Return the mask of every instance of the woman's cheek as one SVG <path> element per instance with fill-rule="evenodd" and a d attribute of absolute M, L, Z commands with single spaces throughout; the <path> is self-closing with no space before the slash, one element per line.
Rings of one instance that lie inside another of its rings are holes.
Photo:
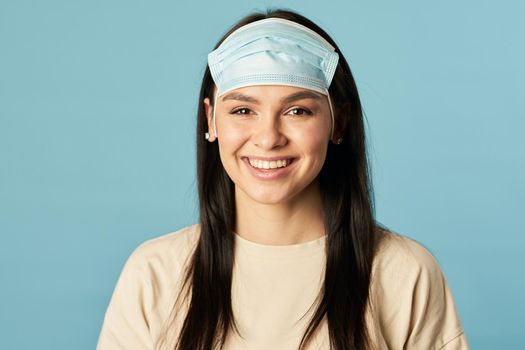
<path fill-rule="evenodd" d="M 241 146 L 244 142 L 248 135 L 245 127 L 240 126 L 236 125 L 224 125 L 219 131 L 219 143 L 221 147 L 227 149 L 234 150 Z"/>

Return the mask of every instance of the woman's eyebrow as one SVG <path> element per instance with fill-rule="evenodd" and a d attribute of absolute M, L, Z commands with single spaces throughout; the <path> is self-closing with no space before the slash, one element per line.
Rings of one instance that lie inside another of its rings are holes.
<path fill-rule="evenodd" d="M 248 102 L 252 103 L 259 104 L 259 101 L 253 97 L 241 93 L 235 92 L 223 96 L 222 101 L 231 100 L 236 100 Z"/>
<path fill-rule="evenodd" d="M 281 103 L 288 103 L 293 102 L 299 100 L 311 98 L 317 100 L 321 100 L 322 97 L 318 94 L 314 92 L 304 90 L 306 91 L 300 91 L 292 94 L 281 99 Z M 253 103 L 260 104 L 259 100 L 251 96 L 247 95 L 237 92 L 233 92 L 226 95 L 222 98 L 222 101 L 231 100 L 235 100 Z"/>
<path fill-rule="evenodd" d="M 304 99 L 310 99 L 321 100 L 321 96 L 318 94 L 314 92 L 304 90 L 306 91 L 300 91 L 296 93 L 294 93 L 282 99 L 282 103 L 288 103 Z"/>

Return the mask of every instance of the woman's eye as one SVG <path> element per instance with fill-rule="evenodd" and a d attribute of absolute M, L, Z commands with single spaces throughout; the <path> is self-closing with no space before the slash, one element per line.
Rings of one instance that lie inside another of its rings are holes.
<path fill-rule="evenodd" d="M 302 108 L 296 107 L 298 108 L 294 108 L 290 110 L 289 109 L 289 113 L 293 115 L 312 115 L 313 113 L 309 110 Z"/>
<path fill-rule="evenodd" d="M 250 109 L 246 108 L 242 107 L 244 108 L 239 108 L 232 110 L 231 114 L 243 115 L 247 115 L 251 113 Z"/>

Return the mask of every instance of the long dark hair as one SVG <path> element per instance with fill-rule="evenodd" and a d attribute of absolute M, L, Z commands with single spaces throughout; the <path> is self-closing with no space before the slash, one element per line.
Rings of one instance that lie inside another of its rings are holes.
<path fill-rule="evenodd" d="M 215 48 L 234 30 L 253 21 L 272 17 L 287 19 L 308 27 L 321 35 L 333 45 L 340 56 L 336 72 L 329 90 L 336 114 L 335 133 L 344 140 L 340 145 L 329 143 L 326 159 L 319 176 L 322 200 L 325 216 L 324 224 L 327 235 L 326 256 L 326 269 L 323 287 L 317 299 L 317 306 L 298 348 L 303 349 L 314 336 L 323 319 L 327 320 L 331 348 L 339 350 L 369 348 L 370 342 L 365 316 L 368 304 L 372 265 L 377 238 L 378 225 L 375 221 L 371 181 L 366 152 L 362 109 L 356 86 L 349 65 L 333 40 L 318 26 L 306 18 L 292 11 L 280 10 L 270 10 L 266 13 L 255 13 L 245 17 L 229 30 L 217 44 Z M 189 307 L 175 346 L 175 350 L 206 350 L 224 346 L 229 330 L 238 332 L 232 308 L 231 295 L 234 243 L 235 214 L 234 185 L 221 164 L 217 142 L 208 143 L 203 136 L 208 129 L 205 110 L 202 102 L 206 97 L 212 99 L 214 85 L 208 66 L 204 74 L 199 99 L 197 130 L 197 170 L 200 207 L 200 237 L 183 280 Z"/>

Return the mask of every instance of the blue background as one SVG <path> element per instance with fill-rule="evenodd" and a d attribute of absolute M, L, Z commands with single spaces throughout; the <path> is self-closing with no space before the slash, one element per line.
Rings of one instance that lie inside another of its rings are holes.
<path fill-rule="evenodd" d="M 93 349 L 113 287 L 128 254 L 144 240 L 179 229 L 196 221 L 194 131 L 198 91 L 208 52 L 226 29 L 250 10 L 276 6 L 290 7 L 311 18 L 332 35 L 349 61 L 361 94 L 368 123 L 378 219 L 390 228 L 419 240 L 436 255 L 450 284 L 471 346 L 475 349 L 518 349 L 524 342 L 525 310 L 523 260 L 524 229 L 520 220 L 524 214 L 525 185 L 524 114 L 525 1 L 347 1 L 207 1 L 0 1 L 0 349 Z"/>

